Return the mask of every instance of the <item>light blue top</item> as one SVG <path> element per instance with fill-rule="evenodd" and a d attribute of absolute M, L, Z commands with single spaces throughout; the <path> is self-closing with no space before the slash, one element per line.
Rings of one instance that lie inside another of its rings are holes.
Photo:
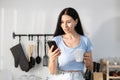
<path fill-rule="evenodd" d="M 92 45 L 90 40 L 85 36 L 82 36 L 81 34 L 80 39 L 80 43 L 77 47 L 73 48 L 71 48 L 65 45 L 65 43 L 63 41 L 62 36 L 57 36 L 52 39 L 55 40 L 57 44 L 58 47 L 60 48 L 61 52 L 60 56 L 58 58 L 58 62 L 59 66 L 58 66 L 60 70 L 65 70 L 63 71 L 70 70 L 79 70 L 83 71 L 84 69 L 84 65 L 83 61 L 76 61 L 75 56 L 76 49 L 77 50 L 82 49 L 82 54 L 83 52 L 82 56 L 83 58 L 83 54 L 86 52 L 90 52 L 92 49 Z"/>

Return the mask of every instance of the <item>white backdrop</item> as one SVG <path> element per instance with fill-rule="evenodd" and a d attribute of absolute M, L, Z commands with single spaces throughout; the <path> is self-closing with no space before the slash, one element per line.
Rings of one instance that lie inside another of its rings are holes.
<path fill-rule="evenodd" d="M 120 53 L 120 31 L 119 33 L 120 27 L 120 0 L 71 0 L 43 0 L 45 1 L 39 0 L 0 0 L 0 70 L 8 69 L 12 72 L 13 78 L 19 77 L 21 75 L 27 75 L 34 74 L 43 78 L 44 79 L 48 76 L 49 76 L 48 68 L 42 66 L 42 62 L 40 65 L 36 65 L 32 70 L 28 72 L 24 72 L 19 69 L 21 68 L 15 68 L 14 65 L 14 60 L 12 55 L 10 51 L 10 47 L 11 47 L 18 43 L 18 38 L 14 39 L 12 38 L 12 34 L 13 32 L 21 34 L 36 33 L 44 34 L 48 33 L 52 34 L 54 32 L 58 16 L 58 15 L 63 8 L 68 7 L 72 7 L 76 9 L 79 13 L 84 29 L 86 35 L 89 37 L 93 44 L 94 49 L 93 52 L 93 59 L 98 62 L 100 58 L 107 57 L 120 56 L 119 51 Z M 40 54 L 41 58 L 44 54 L 44 48 L 42 45 L 41 52 L 43 54 Z M 28 42 L 26 38 L 25 38 L 21 41 L 25 44 L 29 43 Z M 44 38 L 41 38 L 42 43 L 43 42 Z"/>

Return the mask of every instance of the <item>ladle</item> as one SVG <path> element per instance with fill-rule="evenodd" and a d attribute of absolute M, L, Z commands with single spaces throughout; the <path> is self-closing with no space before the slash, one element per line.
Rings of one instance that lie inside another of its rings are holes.
<path fill-rule="evenodd" d="M 38 65 L 41 61 L 41 57 L 39 55 L 39 36 L 37 36 L 37 53 L 36 62 Z"/>

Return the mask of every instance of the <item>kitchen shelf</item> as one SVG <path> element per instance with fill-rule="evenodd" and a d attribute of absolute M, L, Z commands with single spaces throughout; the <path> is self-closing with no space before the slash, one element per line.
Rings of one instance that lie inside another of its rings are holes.
<path fill-rule="evenodd" d="M 103 72 L 105 72 L 106 76 L 106 80 L 115 79 L 120 79 L 120 76 L 109 76 L 110 69 L 120 69 L 120 65 L 111 65 L 110 66 L 109 61 L 101 60 L 100 61 L 101 66 L 100 64 L 100 70 Z M 104 70 L 103 69 L 104 67 Z"/>
<path fill-rule="evenodd" d="M 109 76 L 109 79 L 120 79 L 120 76 L 115 77 L 111 76 Z"/>
<path fill-rule="evenodd" d="M 109 65 L 109 68 L 120 68 L 120 65 Z"/>

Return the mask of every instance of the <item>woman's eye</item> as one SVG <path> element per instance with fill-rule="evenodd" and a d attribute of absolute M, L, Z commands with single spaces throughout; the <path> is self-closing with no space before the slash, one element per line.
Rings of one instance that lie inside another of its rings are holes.
<path fill-rule="evenodd" d="M 71 21 L 66 22 L 69 23 L 71 23 Z"/>

